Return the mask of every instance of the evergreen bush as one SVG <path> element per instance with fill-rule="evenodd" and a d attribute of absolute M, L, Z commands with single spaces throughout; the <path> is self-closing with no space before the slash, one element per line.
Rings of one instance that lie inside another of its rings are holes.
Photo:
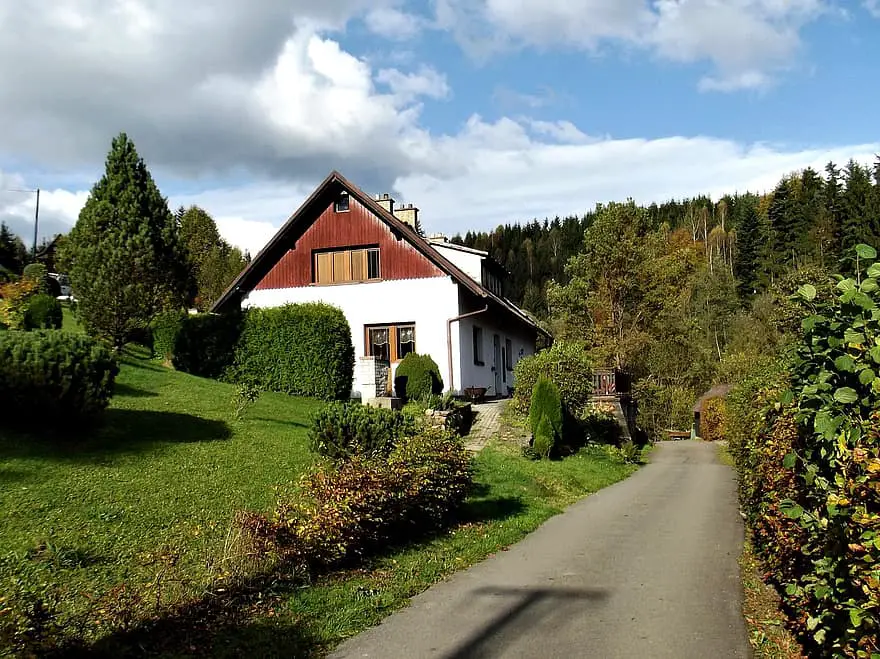
<path fill-rule="evenodd" d="M 61 304 L 58 300 L 50 295 L 44 294 L 40 294 L 32 297 L 28 300 L 24 318 L 24 328 L 28 330 L 43 329 L 61 329 L 63 321 L 63 312 Z"/>
<path fill-rule="evenodd" d="M 242 329 L 242 316 L 238 314 L 207 314 L 186 315 L 177 334 L 173 354 L 172 363 L 177 370 L 202 377 L 220 378 L 232 364 Z M 255 386 L 255 382 L 248 383 Z"/>
<path fill-rule="evenodd" d="M 399 364 L 395 372 L 395 390 L 398 397 L 408 400 L 422 400 L 434 395 L 439 395 L 443 390 L 443 383 L 437 363 L 428 355 L 421 355 L 414 353 L 409 353 Z"/>
<path fill-rule="evenodd" d="M 415 418 L 410 414 L 393 410 L 365 406 L 355 402 L 336 402 L 325 406 L 313 418 L 310 434 L 310 447 L 314 452 L 334 460 L 350 459 L 355 456 L 369 458 L 387 456 L 395 445 L 405 437 L 414 435 L 417 431 Z"/>
<path fill-rule="evenodd" d="M 242 335 L 236 346 L 233 366 L 228 370 L 228 377 L 241 384 L 249 382 L 262 390 L 321 398 L 327 400 L 349 398 L 352 389 L 354 362 L 354 351 L 350 326 L 342 311 L 335 307 L 321 303 L 291 304 L 271 309 L 251 309 L 245 314 Z"/>
<path fill-rule="evenodd" d="M 557 341 L 550 348 L 524 358 L 517 363 L 514 370 L 515 380 L 515 389 L 512 404 L 513 409 L 521 414 L 527 414 L 530 408 L 532 392 L 539 378 L 544 377 L 550 379 L 557 387 L 563 402 L 572 415 L 579 416 L 590 402 L 592 393 L 593 371 L 592 364 L 582 345 L 574 342 Z"/>
<path fill-rule="evenodd" d="M 22 278 L 36 283 L 41 294 L 50 294 L 48 271 L 46 266 L 40 263 L 31 263 L 23 268 Z"/>
<path fill-rule="evenodd" d="M 564 418 L 563 408 L 558 389 L 554 383 L 547 378 L 541 377 L 536 383 L 531 398 L 529 414 L 529 420 L 534 440 L 535 451 L 542 457 L 549 457 L 558 441 L 562 438 Z"/>
<path fill-rule="evenodd" d="M 105 346 L 86 336 L 55 330 L 41 330 L 26 332 L 9 330 L 0 334 L 0 409 L 4 410 L 0 418 L 0 423 L 9 424 L 29 423 L 38 428 L 44 424 L 67 424 L 93 420 L 106 408 L 112 395 L 118 365 Z"/>
<path fill-rule="evenodd" d="M 168 310 L 160 313 L 151 321 L 150 326 L 151 344 L 153 356 L 161 358 L 166 363 L 170 363 L 175 353 L 175 348 L 179 334 L 186 318 L 186 312 L 182 310 Z"/>

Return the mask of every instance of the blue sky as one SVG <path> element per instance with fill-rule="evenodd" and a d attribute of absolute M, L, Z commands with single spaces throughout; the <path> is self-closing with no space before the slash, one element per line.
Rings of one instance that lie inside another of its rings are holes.
<path fill-rule="evenodd" d="M 872 160 L 880 148 L 875 109 L 880 101 L 875 62 L 880 61 L 880 4 L 875 0 L 365 0 L 194 0 L 184 5 L 165 0 L 59 0 L 48 7 L 33 0 L 0 0 L 0 59 L 18 64 L 0 71 L 0 218 L 27 236 L 32 229 L 33 195 L 1 190 L 41 187 L 41 216 L 47 233 L 70 227 L 101 169 L 112 136 L 123 129 L 132 136 L 171 205 L 196 203 L 210 210 L 227 239 L 256 252 L 326 173 L 337 168 L 370 193 L 386 192 L 421 207 L 423 223 L 431 231 L 490 229 L 503 222 L 582 212 L 598 202 L 632 197 L 645 202 L 695 194 L 768 189 L 783 173 L 832 160 Z"/>

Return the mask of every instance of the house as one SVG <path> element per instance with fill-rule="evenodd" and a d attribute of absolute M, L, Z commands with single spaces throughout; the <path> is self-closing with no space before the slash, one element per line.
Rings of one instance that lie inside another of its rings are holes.
<path fill-rule="evenodd" d="M 489 395 L 508 396 L 515 384 L 513 369 L 520 358 L 534 353 L 539 336 L 550 337 L 530 316 L 503 296 L 506 271 L 485 252 L 454 245 L 441 236 L 425 239 L 418 230 L 418 209 L 409 204 L 398 208 L 388 193 L 372 198 L 336 172 L 332 172 L 295 212 L 213 306 L 212 311 L 223 312 L 236 308 L 273 307 L 289 303 L 322 302 L 340 307 L 350 324 L 357 359 L 353 395 L 364 400 L 391 395 L 395 365 L 409 352 L 430 355 L 439 366 L 445 389 L 460 393 L 468 387 L 485 387 Z"/>

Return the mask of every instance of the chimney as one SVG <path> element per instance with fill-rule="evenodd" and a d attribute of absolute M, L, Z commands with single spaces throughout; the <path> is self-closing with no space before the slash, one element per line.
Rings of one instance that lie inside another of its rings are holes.
<path fill-rule="evenodd" d="M 385 193 L 381 194 L 376 194 L 375 201 L 387 211 L 392 214 L 394 214 L 394 210 L 395 200 L 390 197 L 389 193 Z"/>
<path fill-rule="evenodd" d="M 416 229 L 419 210 L 418 208 L 414 207 L 412 203 L 409 203 L 404 206 L 401 206 L 394 214 L 398 219 Z"/>

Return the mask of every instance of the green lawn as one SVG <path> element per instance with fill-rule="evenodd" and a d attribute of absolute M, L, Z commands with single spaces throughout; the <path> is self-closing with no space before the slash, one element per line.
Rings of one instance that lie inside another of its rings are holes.
<path fill-rule="evenodd" d="M 234 512 L 241 509 L 270 510 L 274 502 L 273 487 L 293 482 L 313 460 L 306 446 L 308 418 L 321 402 L 265 393 L 240 422 L 233 418 L 235 387 L 174 372 L 146 359 L 129 355 L 124 362 L 104 427 L 93 433 L 84 447 L 60 449 L 21 434 L 0 433 L 0 586 L 6 587 L 12 577 L 60 586 L 63 610 L 80 611 L 90 602 L 123 582 L 137 592 L 156 595 L 151 583 L 163 583 L 163 601 L 179 595 L 179 587 L 156 578 L 164 574 L 186 575 L 185 595 L 198 596 L 211 575 L 211 561 L 222 555 Z M 476 458 L 477 489 L 466 505 L 460 525 L 446 533 L 390 552 L 350 572 L 326 576 L 311 584 L 278 582 L 226 607 L 221 615 L 205 614 L 195 627 L 191 618 L 164 621 L 161 631 L 115 638 L 110 655 L 129 654 L 125 644 L 147 644 L 148 654 L 188 655 L 190 647 L 207 656 L 316 656 L 351 635 L 375 623 L 434 582 L 515 542 L 578 498 L 625 477 L 634 470 L 596 447 L 560 462 L 531 462 L 503 444 L 487 448 Z"/>

